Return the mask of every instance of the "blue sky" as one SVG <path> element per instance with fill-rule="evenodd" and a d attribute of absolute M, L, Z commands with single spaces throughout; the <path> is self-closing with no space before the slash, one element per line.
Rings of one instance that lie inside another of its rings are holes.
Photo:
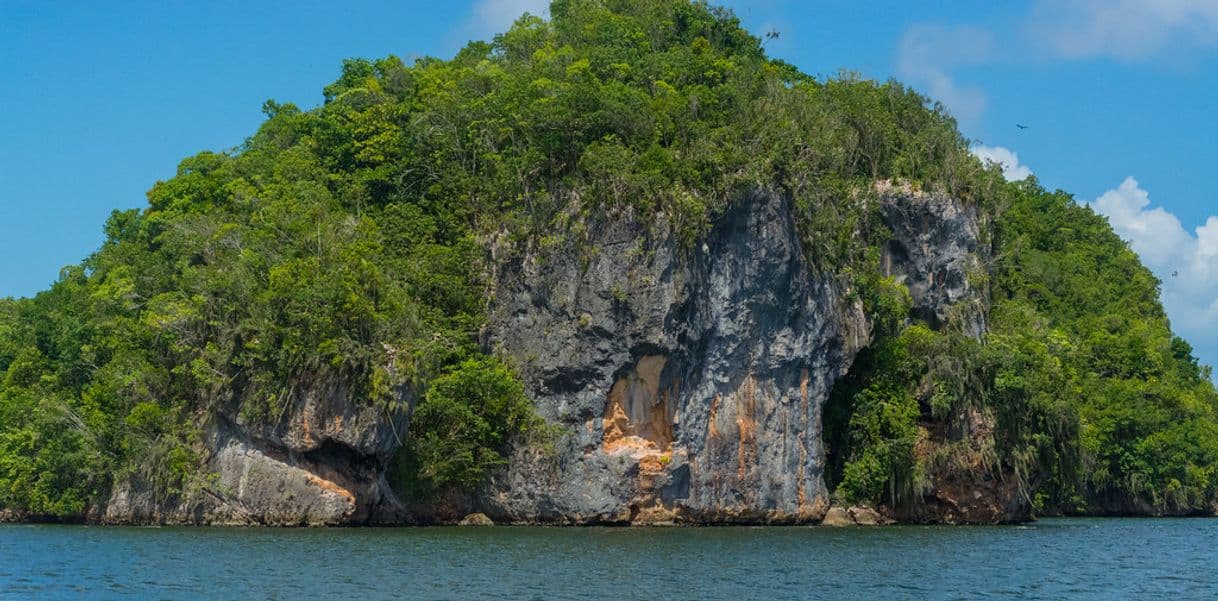
<path fill-rule="evenodd" d="M 766 48 L 811 74 L 829 75 L 846 68 L 876 79 L 896 77 L 947 103 L 983 155 L 1005 161 L 1012 178 L 1034 173 L 1046 187 L 1066 189 L 1104 213 L 1164 282 L 1164 299 L 1176 330 L 1192 342 L 1205 362 L 1218 366 L 1218 103 L 1218 0 L 1058 0 L 921 2 L 912 0 L 865 2 L 759 0 L 728 2 L 755 33 L 775 29 L 782 34 Z M 0 296 L 28 296 L 51 284 L 62 266 L 80 261 L 101 243 L 101 223 L 113 208 L 141 207 L 152 182 L 171 176 L 179 160 L 200 150 L 233 148 L 257 128 L 266 98 L 310 107 L 321 102 L 321 87 L 335 78 L 343 57 L 450 56 L 468 39 L 489 37 L 525 10 L 544 14 L 545 0 L 489 0 L 430 2 L 353 0 L 342 3 L 312 1 L 86 1 L 0 0 L 0 257 Z"/>

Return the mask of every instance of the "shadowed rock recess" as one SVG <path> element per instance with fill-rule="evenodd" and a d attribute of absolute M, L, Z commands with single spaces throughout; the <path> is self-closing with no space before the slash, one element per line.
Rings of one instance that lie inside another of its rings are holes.
<path fill-rule="evenodd" d="M 157 498 L 146 484 L 134 479 L 119 481 L 98 520 L 105 523 L 194 523 L 220 525 L 335 525 L 368 523 L 381 508 L 399 505 L 384 477 L 385 465 L 400 445 L 400 434 L 407 427 L 406 412 L 391 413 L 353 400 L 345 388 L 333 386 L 316 390 L 303 390 L 294 396 L 277 427 L 249 427 L 236 414 L 239 404 L 217 414 L 205 434 L 204 469 L 211 474 L 201 489 L 183 497 Z"/>

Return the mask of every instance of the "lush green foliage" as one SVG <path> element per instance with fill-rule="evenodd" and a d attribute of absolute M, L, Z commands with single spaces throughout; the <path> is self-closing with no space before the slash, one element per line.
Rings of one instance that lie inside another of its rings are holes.
<path fill-rule="evenodd" d="M 501 362 L 487 357 L 467 360 L 431 382 L 424 397 L 415 410 L 406 447 L 396 460 L 392 474 L 395 487 L 419 497 L 435 494 L 450 484 L 469 489 L 479 484 L 490 469 L 506 463 L 503 453 L 511 436 L 544 434 L 544 426 L 534 414 L 521 384 Z"/>
<path fill-rule="evenodd" d="M 1039 500 L 1051 508 L 1072 511 L 1101 507 L 1113 511 L 1135 511 L 1139 505 L 1163 511 L 1208 511 L 1218 496 L 1218 399 L 1207 368 L 1200 368 L 1187 343 L 1173 335 L 1158 299 L 1158 282 L 1102 218 L 1062 193 L 1049 193 L 1027 182 L 1012 186 L 1010 202 L 997 226 L 999 257 L 994 279 L 995 304 L 989 345 L 1000 360 L 995 363 L 994 391 L 998 407 L 1016 397 L 1041 406 L 1068 406 L 1077 414 L 1077 468 L 1052 470 Z"/>
<path fill-rule="evenodd" d="M 422 396 L 402 455 L 396 463 L 397 481 L 427 491 L 474 486 L 502 460 L 508 440 L 537 431 L 519 382 L 504 365 L 484 355 L 475 338 L 485 319 L 487 261 L 520 247 L 582 237 L 600 221 L 631 218 L 668 223 L 691 244 L 744 189 L 777 188 L 793 199 L 808 255 L 816 264 L 855 279 L 883 330 L 843 414 L 845 487 L 856 497 L 895 496 L 916 482 L 915 422 L 968 402 L 986 407 L 1004 423 L 1005 452 L 1047 476 L 1047 502 L 1058 504 L 1111 491 L 1168 503 L 1197 503 L 1213 494 L 1213 392 L 1182 342 L 1171 338 L 1156 297 L 1155 282 L 1101 221 L 1058 196 L 1007 184 L 975 160 L 944 109 L 896 82 L 876 83 L 847 74 L 820 82 L 768 57 L 730 12 L 687 0 L 557 0 L 549 22 L 528 16 L 490 43 L 473 42 L 451 60 L 348 60 L 316 110 L 268 101 L 261 129 L 233 152 L 204 152 L 182 162 L 176 176 L 152 187 L 145 210 L 114 213 L 102 248 L 34 299 L 0 302 L 0 506 L 56 515 L 73 515 L 103 497 L 116 478 L 136 474 L 170 495 L 193 485 L 201 427 L 217 412 L 238 410 L 247 423 L 276 424 L 292 391 L 342 379 L 361 401 L 399 409 L 398 386 L 407 384 Z M 867 194 L 876 179 L 899 179 L 950 192 L 999 216 L 994 328 L 983 353 L 959 337 L 906 323 L 907 300 L 879 277 L 875 246 L 883 237 Z M 929 380 L 937 394 L 923 404 L 918 388 Z"/>
<path fill-rule="evenodd" d="M 933 332 L 920 325 L 893 320 L 893 304 L 870 298 L 873 314 L 881 315 L 874 342 L 836 392 L 825 413 L 833 479 L 845 500 L 895 504 L 915 497 L 937 458 L 915 451 L 920 429 L 958 429 L 969 408 L 991 417 L 996 425 L 993 453 L 981 459 L 994 470 L 1010 468 L 1040 510 L 1151 513 L 1211 512 L 1218 495 L 1218 399 L 1207 368 L 1200 367 L 1186 342 L 1173 336 L 1158 299 L 1158 282 L 1102 218 L 1062 193 L 1049 193 L 1030 181 L 999 186 L 986 201 L 995 219 L 989 333 L 981 344 L 949 329 Z"/>

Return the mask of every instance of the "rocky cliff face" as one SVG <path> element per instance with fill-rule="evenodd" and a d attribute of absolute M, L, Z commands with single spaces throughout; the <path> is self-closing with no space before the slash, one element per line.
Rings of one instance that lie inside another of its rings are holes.
<path fill-rule="evenodd" d="M 909 288 L 915 315 L 935 328 L 954 328 L 977 340 L 985 334 L 988 303 L 985 290 L 972 281 L 984 272 L 989 255 L 976 209 L 949 197 L 921 193 L 885 182 L 880 184 L 880 210 L 893 235 L 883 248 L 882 261 L 884 272 Z M 1020 480 L 1009 465 L 993 466 L 995 419 L 991 414 L 968 408 L 949 420 L 951 425 L 935 420 L 923 420 L 919 425 L 922 435 L 914 454 L 923 459 L 946 452 L 952 456 L 952 462 L 927 462 L 929 488 L 922 495 L 898 507 L 883 508 L 889 517 L 905 522 L 936 523 L 997 523 L 1023 521 L 1031 518 L 1031 502 L 1020 488 Z M 932 390 L 924 389 L 919 400 L 928 407 Z"/>
<path fill-rule="evenodd" d="M 909 187 L 882 181 L 878 186 L 880 211 L 886 224 L 892 230 L 892 236 L 882 249 L 882 265 L 885 275 L 893 277 L 908 288 L 913 301 L 915 315 L 935 328 L 956 327 L 978 340 L 986 330 L 987 299 L 985 290 L 977 287 L 971 280 L 983 272 L 989 253 L 983 242 L 977 209 L 946 196 L 918 192 Z"/>
<path fill-rule="evenodd" d="M 490 334 L 491 345 L 517 360 L 540 413 L 566 430 L 553 457 L 518 454 L 505 474 L 495 479 L 479 506 L 496 520 L 586 523 L 609 522 L 807 522 L 819 520 L 828 507 L 819 419 L 823 398 L 866 340 L 868 326 L 859 304 L 848 301 L 845 284 L 808 267 L 787 201 L 777 194 L 760 192 L 743 199 L 722 218 L 699 248 L 683 249 L 664 225 L 618 220 L 594 232 L 589 241 L 598 252 L 586 266 L 571 252 L 527 256 L 497 274 Z"/>
<path fill-rule="evenodd" d="M 594 226 L 578 247 L 595 251 L 590 255 L 571 247 L 518 253 L 495 270 L 486 344 L 516 364 L 539 413 L 558 429 L 552 450 L 522 445 L 481 493 L 426 506 L 404 506 L 385 483 L 384 470 L 407 428 L 407 412 L 390 414 L 357 401 L 342 386 L 300 387 L 276 427 L 252 427 L 240 420 L 237 402 L 210 420 L 203 449 L 213 478 L 186 501 L 154 498 L 138 480 L 117 485 L 101 521 L 295 525 L 451 521 L 477 510 L 499 522 L 581 524 L 604 523 L 816 523 L 829 511 L 821 414 L 835 382 L 849 370 L 857 353 L 870 342 L 871 322 L 845 280 L 813 266 L 803 250 L 788 198 L 760 190 L 739 200 L 692 249 L 681 244 L 665 222 L 642 223 L 625 217 Z M 983 266 L 976 214 L 956 201 L 882 184 L 879 188 L 880 210 L 894 235 L 883 251 L 883 268 L 909 288 L 917 313 L 939 328 L 953 323 L 978 338 L 985 330 L 985 300 L 968 275 Z M 1003 521 L 1020 510 L 1011 490 L 942 473 L 940 487 L 927 493 L 927 502 L 888 510 L 898 518 L 920 521 Z M 927 435 L 928 444 L 963 439 L 984 447 L 988 436 L 983 415 L 971 431 Z"/>
<path fill-rule="evenodd" d="M 845 281 L 813 267 L 804 254 L 788 202 L 776 193 L 758 192 L 738 201 L 695 249 L 682 249 L 664 225 L 616 221 L 592 233 L 588 242 L 599 251 L 586 265 L 572 251 L 528 255 L 497 273 L 489 338 L 493 347 L 517 361 L 541 415 L 563 427 L 564 433 L 552 457 L 522 450 L 484 496 L 470 505 L 500 521 L 583 523 L 799 523 L 820 521 L 829 507 L 820 413 L 836 380 L 849 369 L 857 352 L 869 342 L 870 323 Z M 969 271 L 980 268 L 977 215 L 954 200 L 881 185 L 880 206 L 894 234 L 883 255 L 886 270 L 909 287 L 917 311 L 938 327 L 954 320 L 976 337 L 984 332 L 984 300 L 968 279 Z"/>
<path fill-rule="evenodd" d="M 208 423 L 203 445 L 204 470 L 212 476 L 185 494 L 159 499 L 137 478 L 117 484 L 99 520 L 111 523 L 170 523 L 252 525 L 330 525 L 368 523 L 384 508 L 399 505 L 384 477 L 385 467 L 406 431 L 408 411 L 391 413 L 358 400 L 342 385 L 297 388 L 277 426 L 250 426 L 239 417 L 239 402 L 217 413 Z"/>

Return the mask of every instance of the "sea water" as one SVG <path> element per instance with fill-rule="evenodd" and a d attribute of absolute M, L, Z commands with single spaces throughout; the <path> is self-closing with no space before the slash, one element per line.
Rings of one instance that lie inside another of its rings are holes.
<path fill-rule="evenodd" d="M 25 525 L 0 525 L 0 599 L 518 599 L 707 600 L 798 599 L 1218 599 L 1218 519 L 1046 519 L 1027 526 L 831 528 L 805 527 L 660 528 L 528 528 L 524 527 L 359 529 L 149 528 Z"/>

